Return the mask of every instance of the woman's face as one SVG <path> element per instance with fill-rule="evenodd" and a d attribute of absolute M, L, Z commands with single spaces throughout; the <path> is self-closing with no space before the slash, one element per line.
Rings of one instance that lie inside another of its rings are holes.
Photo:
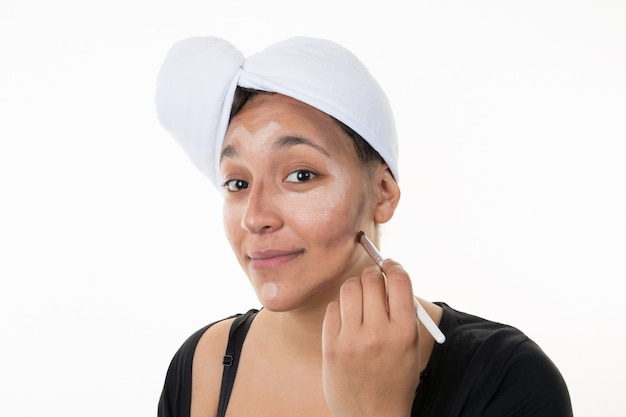
<path fill-rule="evenodd" d="M 221 171 L 226 190 L 224 202 L 224 221 L 227 237 L 241 265 L 248 276 L 263 306 L 269 310 L 284 311 L 325 303 L 336 297 L 339 286 L 346 278 L 360 275 L 364 266 L 371 263 L 366 254 L 355 242 L 359 230 L 374 233 L 374 207 L 372 186 L 358 158 L 352 141 L 329 116 L 301 102 L 279 94 L 261 94 L 251 99 L 232 120 L 225 137 L 221 160 Z"/>

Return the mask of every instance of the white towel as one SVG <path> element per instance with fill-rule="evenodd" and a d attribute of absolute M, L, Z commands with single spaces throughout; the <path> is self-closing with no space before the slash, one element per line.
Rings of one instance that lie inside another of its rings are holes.
<path fill-rule="evenodd" d="M 320 39 L 300 37 L 292 38 L 273 45 L 263 51 L 245 58 L 239 50 L 225 40 L 214 37 L 196 37 L 180 41 L 173 46 L 166 57 L 157 79 L 156 104 L 158 117 L 163 125 L 181 145 L 192 161 L 218 188 L 221 184 L 219 161 L 224 136 L 227 129 L 235 88 L 239 86 L 286 95 L 312 106 L 339 120 L 363 137 L 383 158 L 398 181 L 398 150 L 396 128 L 391 108 L 385 93 L 364 65 L 352 53 L 336 43 Z"/>

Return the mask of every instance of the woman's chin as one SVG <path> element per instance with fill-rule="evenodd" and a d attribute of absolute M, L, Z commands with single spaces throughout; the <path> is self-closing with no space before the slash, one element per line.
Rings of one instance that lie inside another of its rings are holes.
<path fill-rule="evenodd" d="M 257 292 L 258 298 L 263 308 L 269 311 L 279 312 L 286 311 L 290 309 L 289 301 L 285 297 L 284 291 L 280 291 L 278 285 L 273 282 L 268 282 L 263 284 L 261 288 Z"/>
<path fill-rule="evenodd" d="M 265 310 L 276 312 L 286 312 L 296 310 L 302 307 L 306 304 L 306 300 L 289 293 L 283 289 L 282 292 L 276 284 L 270 283 L 264 285 L 258 294 L 259 301 Z"/>

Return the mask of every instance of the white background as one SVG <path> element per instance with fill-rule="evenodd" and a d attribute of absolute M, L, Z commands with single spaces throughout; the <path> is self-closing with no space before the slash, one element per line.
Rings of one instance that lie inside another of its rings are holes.
<path fill-rule="evenodd" d="M 577 416 L 623 416 L 625 317 L 622 308 L 626 245 L 626 3 L 622 1 L 427 1 L 407 2 L 275 1 L 2 1 L 0 9 L 0 392 L 2 415 L 153 416 L 165 372 L 172 354 L 191 332 L 211 321 L 258 305 L 222 234 L 220 198 L 156 121 L 153 100 L 155 78 L 164 55 L 174 41 L 190 36 L 218 34 L 250 54 L 294 34 L 329 38 L 353 50 L 378 78 L 392 101 L 400 134 L 403 201 L 397 215 L 384 230 L 383 253 L 402 262 L 413 276 L 416 292 L 428 299 L 446 301 L 455 308 L 519 327 L 538 342 L 560 368 L 568 384 Z"/>

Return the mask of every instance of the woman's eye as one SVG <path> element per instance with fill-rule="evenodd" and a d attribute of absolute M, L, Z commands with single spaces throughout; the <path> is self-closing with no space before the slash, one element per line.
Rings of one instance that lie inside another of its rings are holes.
<path fill-rule="evenodd" d="M 234 192 L 242 190 L 248 188 L 249 186 L 248 182 L 242 180 L 236 179 L 232 179 L 234 180 L 229 180 L 224 183 L 224 187 L 229 191 Z"/>
<path fill-rule="evenodd" d="M 317 175 L 310 171 L 304 170 L 297 170 L 299 171 L 295 171 L 287 176 L 286 181 L 289 182 L 306 182 L 316 177 L 316 176 Z"/>

